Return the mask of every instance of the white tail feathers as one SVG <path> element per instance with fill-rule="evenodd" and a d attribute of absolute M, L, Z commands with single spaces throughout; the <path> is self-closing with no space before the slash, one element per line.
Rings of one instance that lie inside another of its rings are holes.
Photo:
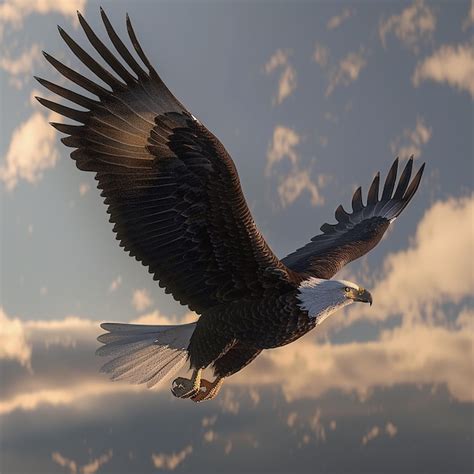
<path fill-rule="evenodd" d="M 112 380 L 127 380 L 132 383 L 140 384 L 146 383 L 149 388 L 162 380 L 169 378 L 174 374 L 185 364 L 188 354 L 187 348 L 197 323 L 171 326 L 125 324 L 119 323 L 104 323 L 100 326 L 108 332 L 98 337 L 99 341 L 105 344 L 96 351 L 96 355 L 114 357 L 101 368 L 101 372 L 108 373 Z"/>

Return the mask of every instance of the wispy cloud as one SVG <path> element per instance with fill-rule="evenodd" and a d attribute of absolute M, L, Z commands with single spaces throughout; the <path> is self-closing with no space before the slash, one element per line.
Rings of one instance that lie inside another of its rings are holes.
<path fill-rule="evenodd" d="M 315 46 L 312 58 L 315 63 L 319 64 L 322 68 L 326 67 L 329 61 L 329 55 L 330 57 L 329 49 L 325 46 L 318 42 L 315 45 Z"/>
<path fill-rule="evenodd" d="M 340 61 L 337 66 L 329 69 L 329 84 L 326 90 L 326 96 L 331 95 L 338 86 L 342 85 L 347 86 L 351 83 L 357 80 L 363 68 L 365 68 L 367 64 L 367 52 L 362 46 L 358 52 L 350 52 L 342 59 Z"/>
<path fill-rule="evenodd" d="M 14 131 L 4 160 L 4 164 L 0 167 L 0 180 L 4 182 L 7 190 L 12 190 L 18 183 L 20 179 L 26 180 L 27 182 L 34 183 L 38 182 L 42 177 L 44 171 L 55 166 L 59 158 L 59 154 L 55 146 L 56 140 L 55 130 L 49 125 L 45 116 L 39 112 L 35 112 L 28 119 L 17 127 Z"/>
<path fill-rule="evenodd" d="M 109 288 L 109 292 L 114 292 L 120 287 L 122 283 L 122 279 L 121 275 L 119 275 L 110 283 Z"/>
<path fill-rule="evenodd" d="M 9 76 L 9 80 L 12 85 L 18 89 L 22 87 L 26 79 L 24 78 L 29 78 L 34 67 L 41 59 L 40 45 L 34 44 L 27 50 L 23 51 L 19 57 L 13 57 L 7 54 L 2 54 L 0 57 L 0 68 L 4 70 Z"/>
<path fill-rule="evenodd" d="M 379 427 L 378 426 L 374 426 L 363 436 L 362 440 L 362 444 L 365 445 L 369 442 L 378 437 L 381 431 Z"/>
<path fill-rule="evenodd" d="M 79 193 L 81 197 L 82 197 L 89 192 L 90 188 L 90 185 L 87 183 L 81 183 L 79 187 Z"/>
<path fill-rule="evenodd" d="M 418 54 L 422 43 L 431 40 L 436 27 L 436 16 L 433 8 L 422 0 L 416 0 L 413 4 L 403 9 L 400 14 L 391 16 L 387 19 L 382 19 L 379 24 L 379 36 L 384 47 L 386 47 L 386 38 L 388 34 L 392 33 L 399 39 L 404 46 Z"/>
<path fill-rule="evenodd" d="M 174 470 L 190 455 L 192 454 L 193 450 L 192 445 L 188 445 L 180 451 L 169 454 L 164 453 L 152 454 L 152 461 L 154 465 L 157 469 Z"/>
<path fill-rule="evenodd" d="M 286 207 L 292 204 L 305 191 L 310 194 L 310 201 L 312 206 L 316 206 L 324 204 L 324 199 L 316 183 L 312 181 L 310 171 L 306 169 L 302 169 L 293 169 L 281 179 L 278 185 L 278 192 L 282 206 Z"/>
<path fill-rule="evenodd" d="M 79 466 L 77 462 L 64 456 L 58 452 L 53 452 L 51 456 L 53 461 L 63 467 L 67 468 L 71 474 L 95 474 L 99 469 L 102 466 L 110 461 L 113 455 L 113 451 L 109 450 L 108 452 L 103 454 L 97 458 L 91 459 L 86 465 Z"/>
<path fill-rule="evenodd" d="M 384 429 L 376 425 L 371 428 L 362 438 L 361 443 L 364 445 L 366 445 L 371 441 L 380 436 L 386 435 L 390 438 L 393 438 L 397 434 L 398 430 L 396 426 L 392 422 L 388 422 Z"/>
<path fill-rule="evenodd" d="M 86 0 L 10 0 L 0 5 L 0 40 L 7 25 L 16 30 L 21 28 L 26 17 L 32 14 L 40 14 L 44 15 L 50 13 L 58 13 L 70 18 L 75 19 L 77 10 L 84 10 L 86 4 Z"/>
<path fill-rule="evenodd" d="M 136 289 L 133 293 L 132 300 L 132 304 L 137 311 L 142 311 L 150 307 L 154 303 L 150 296 L 148 290 L 144 289 Z"/>
<path fill-rule="evenodd" d="M 419 86 L 422 81 L 430 80 L 441 83 L 445 83 L 462 91 L 467 91 L 474 99 L 474 45 L 470 43 L 454 45 L 443 45 L 430 56 L 419 62 L 416 67 L 412 79 L 414 85 Z"/>
<path fill-rule="evenodd" d="M 290 63 L 289 58 L 291 54 L 291 50 L 278 49 L 270 58 L 264 66 L 264 71 L 267 75 L 272 74 L 276 69 L 281 69 L 278 86 L 278 92 L 273 101 L 274 105 L 280 105 L 285 99 L 291 95 L 296 88 L 297 84 L 297 76 L 295 68 Z"/>
<path fill-rule="evenodd" d="M 296 149 L 302 138 L 294 129 L 281 125 L 275 127 L 272 140 L 269 145 L 267 151 L 267 160 L 265 172 L 266 176 L 276 175 L 278 180 L 278 185 L 277 189 L 280 198 L 280 202 L 283 207 L 289 206 L 299 198 L 304 191 L 308 192 L 311 197 L 311 204 L 315 206 L 323 204 L 324 200 L 320 192 L 320 185 L 316 183 L 312 180 L 310 170 L 302 168 L 300 164 L 300 157 Z M 288 171 L 284 172 L 276 172 L 276 165 L 283 161 L 289 161 L 290 167 Z"/>
<path fill-rule="evenodd" d="M 418 117 L 416 121 L 415 129 L 405 129 L 401 135 L 397 137 L 391 142 L 390 147 L 392 154 L 403 159 L 408 158 L 413 155 L 415 159 L 421 157 L 423 146 L 427 144 L 431 138 L 432 134 L 432 129 L 428 127 L 422 117 Z"/>
<path fill-rule="evenodd" d="M 296 165 L 299 160 L 299 156 L 295 148 L 300 143 L 301 139 L 300 135 L 293 129 L 282 125 L 277 125 L 274 130 L 272 140 L 267 149 L 267 161 L 265 171 L 266 176 L 270 175 L 276 164 L 286 159 L 290 161 L 292 165 Z"/>
<path fill-rule="evenodd" d="M 330 18 L 327 24 L 327 30 L 331 30 L 335 29 L 339 27 L 352 16 L 353 16 L 354 12 L 351 8 L 345 7 L 339 15 L 336 15 Z"/>

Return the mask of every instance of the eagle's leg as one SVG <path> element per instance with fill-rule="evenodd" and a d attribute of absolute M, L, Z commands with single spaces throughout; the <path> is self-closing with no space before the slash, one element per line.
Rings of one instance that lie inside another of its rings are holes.
<path fill-rule="evenodd" d="M 224 378 L 218 376 L 212 383 L 204 379 L 201 380 L 201 385 L 199 391 L 193 396 L 190 398 L 195 402 L 199 402 L 212 399 L 216 397 L 222 386 Z"/>
<path fill-rule="evenodd" d="M 191 379 L 180 377 L 177 378 L 173 381 L 171 391 L 173 395 L 179 398 L 190 398 L 198 393 L 201 385 L 201 377 L 202 369 L 195 369 Z"/>

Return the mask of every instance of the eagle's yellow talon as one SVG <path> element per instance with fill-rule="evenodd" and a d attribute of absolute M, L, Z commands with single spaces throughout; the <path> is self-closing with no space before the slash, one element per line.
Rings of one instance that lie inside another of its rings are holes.
<path fill-rule="evenodd" d="M 194 402 L 201 402 L 206 400 L 210 400 L 216 397 L 223 383 L 223 378 L 216 378 L 216 380 L 212 383 L 204 379 L 201 380 L 201 386 L 198 392 L 194 395 L 190 397 Z"/>

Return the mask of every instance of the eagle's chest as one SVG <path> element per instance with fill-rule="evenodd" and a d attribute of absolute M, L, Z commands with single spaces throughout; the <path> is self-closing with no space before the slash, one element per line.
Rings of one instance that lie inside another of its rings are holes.
<path fill-rule="evenodd" d="M 265 349 L 282 346 L 294 341 L 312 329 L 316 324 L 316 320 L 310 317 L 307 310 L 301 308 L 296 294 L 290 294 L 279 296 L 270 301 L 261 301 L 254 305 L 244 306 L 240 307 L 240 316 L 238 319 L 234 317 L 226 318 L 236 338 L 261 349 Z"/>

